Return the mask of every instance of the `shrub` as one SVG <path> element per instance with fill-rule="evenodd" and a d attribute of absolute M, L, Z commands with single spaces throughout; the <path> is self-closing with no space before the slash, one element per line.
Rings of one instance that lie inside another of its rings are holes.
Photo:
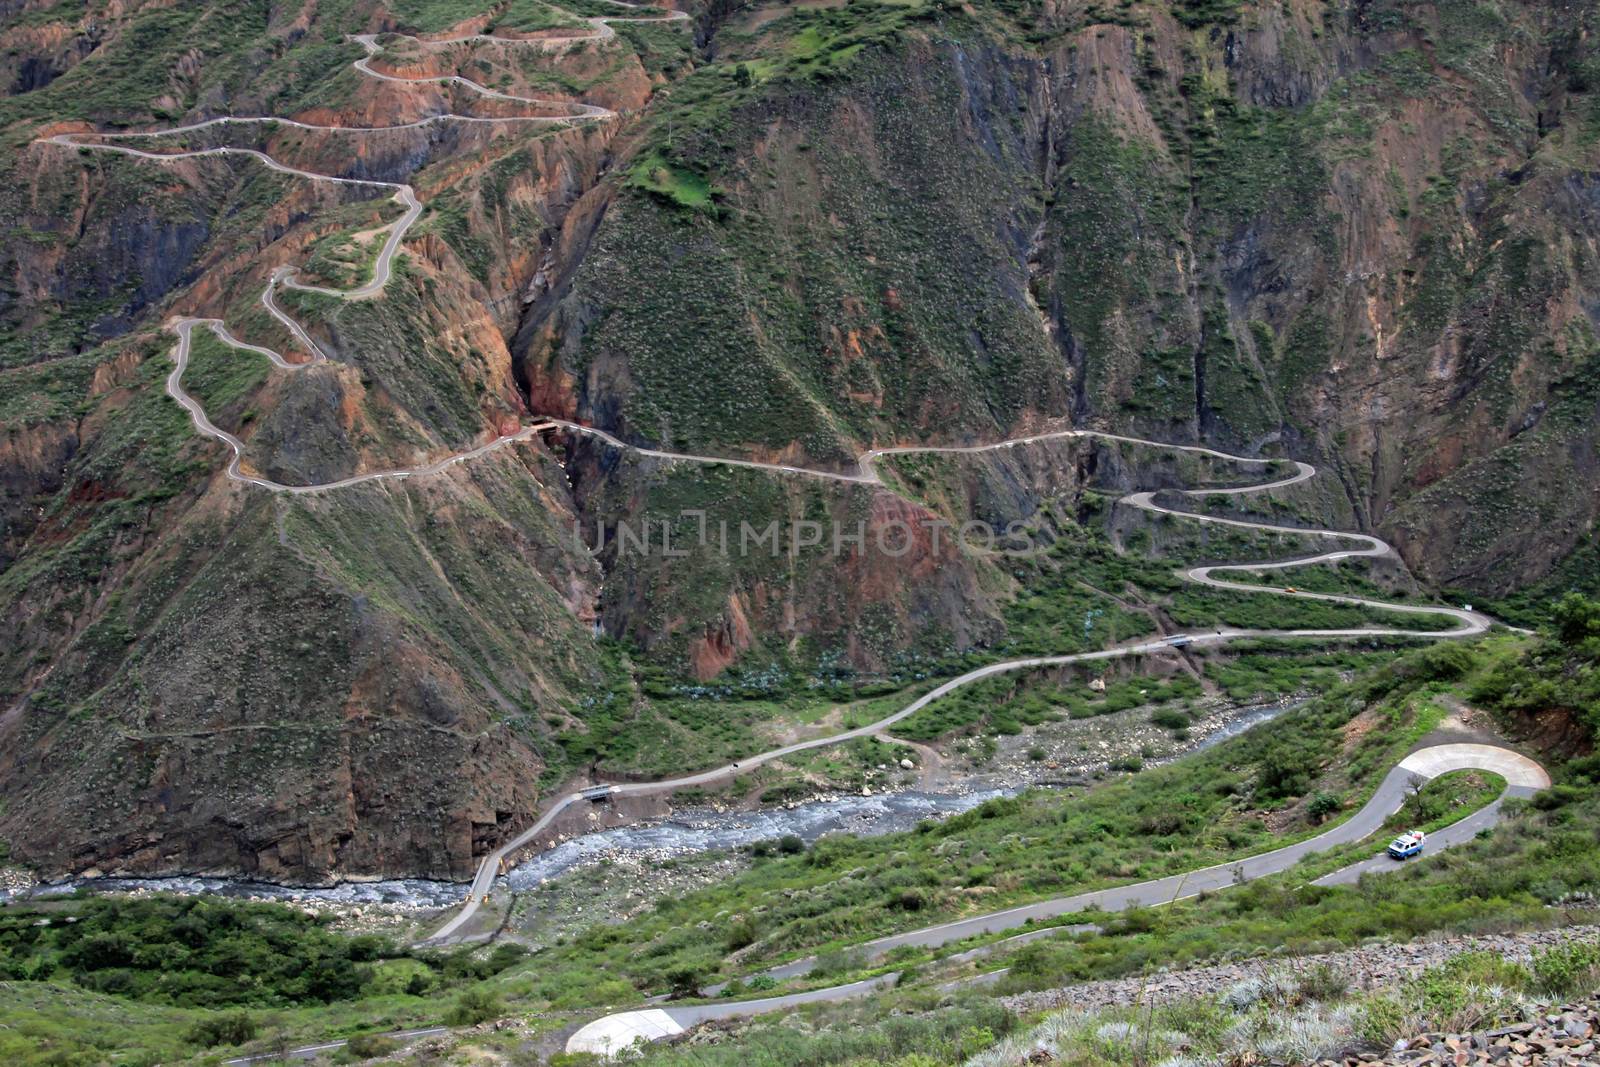
<path fill-rule="evenodd" d="M 928 904 L 928 896 L 924 890 L 914 887 L 907 887 L 898 891 L 894 896 L 891 902 L 891 906 L 897 909 L 907 911 L 919 911 Z"/>
<path fill-rule="evenodd" d="M 450 1026 L 467 1026 L 474 1025 L 499 1017 L 504 1011 L 497 995 L 490 990 L 479 987 L 472 987 L 464 990 L 459 994 L 455 1003 L 446 1014 L 445 1021 Z"/>
<path fill-rule="evenodd" d="M 752 944 L 757 940 L 758 932 L 755 926 L 749 919 L 745 918 L 731 923 L 727 931 L 724 942 L 724 949 L 730 953 L 746 947 Z"/>
<path fill-rule="evenodd" d="M 223 1045 L 240 1045 L 254 1039 L 259 1031 L 258 1023 L 246 1012 L 234 1012 L 200 1020 L 185 1034 L 185 1040 L 192 1044 L 207 1048 Z"/>
<path fill-rule="evenodd" d="M 497 974 L 519 962 L 528 955 L 528 951 L 524 946 L 508 942 L 496 946 L 489 956 L 486 962 L 489 975 Z"/>
<path fill-rule="evenodd" d="M 1297 990 L 1299 999 L 1313 1001 L 1332 1001 L 1343 997 L 1349 991 L 1350 983 L 1348 976 L 1326 963 L 1319 963 L 1297 974 Z"/>
<path fill-rule="evenodd" d="M 676 998 L 696 997 L 701 987 L 705 984 L 706 973 L 702 968 L 686 964 L 674 968 L 667 973 L 666 978 L 670 988 L 671 995 Z"/>
<path fill-rule="evenodd" d="M 1483 987 L 1502 987 L 1515 990 L 1528 988 L 1532 979 L 1528 967 L 1491 952 L 1468 952 L 1456 956 L 1437 968 L 1438 973 L 1457 983 Z"/>
<path fill-rule="evenodd" d="M 1243 979 L 1235 983 L 1224 992 L 1222 999 L 1226 1006 L 1238 1012 L 1245 1012 L 1259 1005 L 1271 1008 L 1282 1008 L 1294 1004 L 1298 998 L 1298 986 L 1289 974 L 1281 971 L 1275 971 Z"/>
<path fill-rule="evenodd" d="M 392 1054 L 401 1048 L 400 1042 L 388 1036 L 377 1034 L 355 1035 L 349 1039 L 337 1059 L 343 1062 L 356 1062 Z"/>
<path fill-rule="evenodd" d="M 1340 1053 L 1349 1045 L 1350 1033 L 1355 1021 L 1354 1014 L 1347 1009 L 1337 1008 L 1330 1011 L 1314 1007 L 1301 1010 L 1285 1017 L 1273 1016 L 1267 1033 L 1262 1034 L 1255 1042 L 1255 1052 L 1274 1063 L 1307 1063 L 1323 1061 Z"/>
<path fill-rule="evenodd" d="M 1342 803 L 1338 795 L 1325 791 L 1317 791 L 1307 805 L 1307 814 L 1318 823 L 1341 810 Z"/>
<path fill-rule="evenodd" d="M 560 1052 L 551 1056 L 547 1062 L 550 1067 L 598 1067 L 607 1062 L 605 1058 L 593 1053 L 580 1052 L 574 1053 Z"/>
<path fill-rule="evenodd" d="M 1320 768 L 1320 754 L 1311 746 L 1302 742 L 1289 741 L 1275 744 L 1263 757 L 1260 763 L 1259 789 L 1264 799 L 1279 799 L 1303 795 L 1309 787 L 1313 777 Z"/>
<path fill-rule="evenodd" d="M 1367 999 L 1359 1008 L 1356 1017 L 1356 1031 L 1364 1039 L 1378 1047 L 1391 1048 L 1399 1041 L 1415 1034 L 1422 1028 L 1420 1022 L 1413 1017 L 1393 994 L 1384 994 Z"/>
<path fill-rule="evenodd" d="M 394 952 L 382 938 L 346 938 L 329 930 L 324 919 L 284 905 L 223 901 L 209 897 L 155 897 L 144 899 L 94 898 L 81 902 L 76 922 L 35 925 L 28 911 L 0 920 L 0 927 L 30 929 L 26 953 L 37 960 L 60 961 L 80 986 L 117 995 L 213 1010 L 346 999 L 360 995 L 372 981 L 374 969 L 367 959 Z M 32 966 L 20 968 L 27 977 Z"/>
<path fill-rule="evenodd" d="M 1570 944 L 1534 954 L 1532 961 L 1534 984 L 1539 991 L 1552 996 L 1563 997 L 1591 991 L 1600 980 L 1600 946 L 1588 944 Z"/>
<path fill-rule="evenodd" d="M 1474 668 L 1476 661 L 1472 650 L 1465 645 L 1454 642 L 1440 642 L 1406 657 L 1404 670 L 1413 677 L 1435 681 L 1453 680 L 1464 676 Z"/>
<path fill-rule="evenodd" d="M 1591 637 L 1600 636 L 1600 601 L 1592 600 L 1574 592 L 1568 594 L 1555 604 L 1552 615 L 1557 635 L 1563 644 L 1574 646 L 1581 644 Z"/>
<path fill-rule="evenodd" d="M 1186 728 L 1189 724 L 1188 716 L 1182 710 L 1168 708 L 1158 710 L 1152 714 L 1151 721 L 1156 725 L 1169 730 L 1178 730 Z"/>
<path fill-rule="evenodd" d="M 360 962 L 369 962 L 395 955 L 393 947 L 386 939 L 374 934 L 365 934 L 351 938 L 348 947 L 349 959 Z"/>

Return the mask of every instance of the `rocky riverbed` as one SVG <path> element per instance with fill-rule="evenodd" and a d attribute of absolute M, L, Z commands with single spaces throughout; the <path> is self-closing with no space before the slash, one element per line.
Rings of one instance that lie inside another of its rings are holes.
<path fill-rule="evenodd" d="M 517 928 L 537 942 L 598 921 L 621 921 L 663 894 L 686 891 L 733 875 L 747 863 L 742 850 L 755 842 L 795 836 L 808 845 L 827 833 L 877 835 L 907 830 L 919 822 L 965 812 L 986 800 L 1038 785 L 1090 780 L 1127 761 L 1164 762 L 1223 741 L 1294 706 L 1294 701 L 1239 706 L 1216 697 L 1194 702 L 1194 722 L 1184 737 L 1156 727 L 1146 706 L 1091 718 L 1054 721 L 993 742 L 963 741 L 930 755 L 942 764 L 936 781 L 920 773 L 916 765 L 873 769 L 875 785 L 847 792 L 821 784 L 811 797 L 747 810 L 716 801 L 677 810 L 671 817 L 569 836 L 515 867 L 501 884 L 515 892 L 537 894 L 538 907 L 518 907 Z M 20 872 L 0 885 L 0 901 L 65 894 L 84 888 L 117 893 L 214 894 L 238 899 L 298 902 L 340 915 L 354 927 L 394 929 L 461 901 L 464 884 L 416 879 L 361 880 L 320 887 L 289 886 L 225 877 L 118 878 L 98 875 L 38 886 Z M 926 788 L 903 788 L 921 779 Z"/>
<path fill-rule="evenodd" d="M 624 922 L 655 900 L 727 879 L 748 866 L 746 846 L 791 835 L 808 845 L 829 832 L 872 836 L 908 830 L 923 820 L 948 817 L 1028 787 L 1089 780 L 1107 773 L 1111 763 L 1136 758 L 1158 763 L 1219 743 L 1294 707 L 1294 700 L 1242 706 L 1217 699 L 1198 700 L 1190 736 L 1180 739 L 1151 723 L 1151 708 L 1141 707 L 1097 717 L 1047 723 L 981 748 L 977 742 L 963 742 L 964 752 L 948 745 L 930 757 L 941 760 L 942 772 L 929 788 L 884 789 L 883 782 L 893 776 L 914 782 L 920 776 L 905 767 L 870 768 L 878 774 L 853 793 L 820 787 L 812 797 L 742 812 L 723 803 L 684 808 L 665 819 L 566 838 L 511 870 L 504 883 L 521 896 L 512 924 L 519 934 L 538 945 L 596 922 Z"/>
<path fill-rule="evenodd" d="M 584 867 L 581 875 L 556 878 L 519 894 L 510 920 L 517 939 L 534 948 L 546 947 L 561 936 L 601 923 L 622 923 L 648 910 L 664 897 L 684 894 L 734 877 L 751 865 L 747 852 L 716 852 L 687 855 L 648 850 L 639 852 L 620 852 Z"/>
<path fill-rule="evenodd" d="M 33 889 L 39 882 L 29 870 L 12 866 L 0 866 L 0 902 L 13 895 L 20 894 Z"/>
<path fill-rule="evenodd" d="M 966 759 L 953 762 L 952 778 L 970 788 L 989 788 L 1001 783 L 1016 785 L 1094 778 L 1133 761 L 1143 765 L 1158 765 L 1227 740 L 1298 705 L 1303 698 L 1295 697 L 1269 703 L 1240 705 L 1215 696 L 1192 702 L 1192 724 L 1181 732 L 1165 729 L 1152 722 L 1152 708 L 1143 706 L 1090 718 L 1048 722 L 1019 734 L 997 738 L 992 755 L 985 756 L 978 745 L 967 744 Z"/>

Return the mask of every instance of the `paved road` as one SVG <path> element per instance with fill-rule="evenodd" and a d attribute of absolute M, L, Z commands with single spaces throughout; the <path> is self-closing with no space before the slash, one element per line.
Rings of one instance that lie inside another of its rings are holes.
<path fill-rule="evenodd" d="M 983 678 L 1014 671 L 1174 651 L 1177 647 L 1222 644 L 1241 639 L 1276 637 L 1339 639 L 1401 635 L 1423 638 L 1467 637 L 1485 632 L 1493 622 L 1483 614 L 1455 608 L 1394 604 L 1354 597 L 1302 592 L 1226 581 L 1210 577 L 1216 571 L 1306 566 L 1356 556 L 1387 555 L 1393 551 L 1385 542 L 1365 534 L 1325 530 L 1306 530 L 1171 510 L 1156 504 L 1151 493 L 1141 492 L 1122 497 L 1122 502 L 1153 512 L 1179 516 L 1196 521 L 1260 530 L 1352 540 L 1362 547 L 1269 563 L 1195 568 L 1186 574 L 1193 581 L 1217 587 L 1357 605 L 1379 610 L 1446 616 L 1458 623 L 1451 629 L 1419 632 L 1380 627 L 1313 630 L 1219 630 L 1138 641 L 1095 652 L 1017 659 L 986 665 L 951 680 L 882 719 L 857 729 L 776 748 L 735 763 L 668 780 L 612 786 L 618 795 L 648 795 L 719 783 L 785 756 L 880 733 L 943 696 Z M 1249 465 L 1267 465 L 1272 460 L 1235 456 L 1202 446 L 1173 445 L 1089 430 L 1060 430 L 989 444 L 966 446 L 906 446 L 871 450 L 861 455 L 855 472 L 827 471 L 748 460 L 695 455 L 633 446 L 602 430 L 551 417 L 544 425 L 594 437 L 611 446 L 665 461 L 744 467 L 784 474 L 884 486 L 875 464 L 879 457 L 920 453 L 973 454 L 1068 438 L 1094 438 L 1195 453 Z M 545 832 L 558 816 L 584 796 L 578 791 L 559 798 L 537 822 L 483 858 L 461 910 L 424 943 L 448 942 L 472 919 L 511 855 Z M 1301 482 L 1315 475 L 1315 467 L 1297 462 L 1295 475 L 1249 486 L 1187 491 L 1190 495 L 1233 495 L 1257 493 Z"/>
<path fill-rule="evenodd" d="M 1087 430 L 1063 430 L 972 446 L 896 446 L 862 453 L 855 472 L 828 471 L 725 457 L 702 456 L 633 446 L 599 429 L 549 418 L 428 465 L 367 473 L 318 485 L 286 485 L 242 471 L 243 441 L 212 423 L 200 403 L 181 388 L 195 326 L 204 325 L 225 345 L 264 356 L 280 369 L 291 371 L 328 359 L 306 330 L 275 302 L 276 288 L 293 288 L 352 301 L 380 294 L 392 276 L 392 260 L 424 208 L 410 184 L 338 177 L 288 166 L 257 150 L 230 147 L 155 153 L 115 142 L 122 140 L 179 135 L 227 124 L 280 124 L 304 129 L 356 133 L 424 126 L 443 121 L 564 123 L 615 117 L 609 109 L 579 103 L 543 101 L 500 92 L 458 75 L 411 78 L 375 71 L 369 61 L 382 49 L 375 34 L 355 37 L 367 53 L 354 65 L 368 76 L 392 82 L 427 82 L 462 86 L 487 98 L 570 109 L 570 114 L 487 118 L 447 114 L 383 129 L 319 126 L 279 117 L 224 117 L 158 131 L 99 133 L 92 142 L 72 133 L 53 136 L 46 141 L 68 147 L 116 152 L 159 162 L 210 156 L 245 156 L 279 172 L 310 180 L 389 189 L 405 211 L 388 227 L 369 282 L 348 291 L 297 283 L 294 267 L 275 268 L 260 298 L 263 307 L 303 345 L 311 361 L 297 364 L 271 349 L 239 341 L 218 319 L 180 318 L 171 324 L 178 337 L 166 391 L 188 411 L 198 431 L 225 444 L 233 453 L 225 476 L 264 489 L 293 493 L 331 491 L 372 481 L 426 476 L 553 428 L 597 437 L 610 445 L 663 461 L 735 466 L 858 484 L 885 485 L 875 466 L 880 457 L 921 453 L 974 454 L 1056 439 L 1088 437 L 1194 453 L 1246 464 L 1267 464 L 1259 458 L 1234 456 L 1202 446 L 1176 445 Z M 1359 548 L 1273 562 L 1192 568 L 1186 577 L 1201 584 L 1256 593 L 1269 592 L 1391 611 L 1452 616 L 1460 625 L 1450 630 L 1419 632 L 1376 627 L 1335 630 L 1225 630 L 1133 643 L 1091 653 L 1021 659 L 988 665 L 951 680 L 884 719 L 864 727 L 775 749 L 740 762 L 667 781 L 612 786 L 613 793 L 644 795 L 715 783 L 784 756 L 881 732 L 955 689 L 989 676 L 1010 671 L 1170 651 L 1180 645 L 1204 645 L 1257 637 L 1320 637 L 1332 639 L 1400 634 L 1421 637 L 1465 637 L 1488 629 L 1488 617 L 1463 610 L 1386 603 L 1361 598 L 1280 590 L 1213 578 L 1218 571 L 1297 567 L 1353 557 L 1392 554 L 1386 543 L 1364 534 L 1283 527 L 1177 511 L 1157 505 L 1151 492 L 1122 497 L 1122 502 L 1144 510 L 1255 530 L 1327 536 L 1358 542 Z M 473 882 L 464 909 L 429 940 L 446 941 L 470 919 L 489 892 L 505 858 L 544 831 L 561 812 L 586 796 L 575 792 L 557 800 L 538 822 L 485 858 Z M 589 18 L 591 32 L 580 37 L 502 38 L 479 34 L 421 42 L 430 48 L 481 40 L 549 46 L 611 35 L 611 21 L 678 21 L 687 17 L 676 11 L 657 17 Z M 976 923 L 1009 921 L 1002 914 L 887 939 L 884 945 L 944 943 L 914 938 L 960 938 L 981 931 L 959 932 Z M 1293 476 L 1239 488 L 1183 491 L 1189 496 L 1255 493 L 1291 485 L 1316 475 L 1313 466 L 1298 462 Z M 1163 893 L 1165 886 L 1155 884 L 1105 892 L 1114 894 Z M 1060 902 L 1030 906 L 1040 918 Z M 1246 861 L 1246 865 L 1289 853 L 1292 849 Z M 1214 873 L 1196 872 L 1187 879 L 1216 878 Z M 721 1006 L 670 1011 L 721 1011 Z"/>
<path fill-rule="evenodd" d="M 1057 898 L 868 941 L 857 949 L 869 964 L 902 946 L 929 948 L 1096 908 L 1109 912 L 1168 904 L 1291 869 L 1305 856 L 1361 841 L 1381 829 L 1384 822 L 1403 805 L 1412 779 L 1430 779 L 1453 770 L 1484 769 L 1503 775 L 1508 785 L 1501 798 L 1464 820 L 1429 835 L 1430 854 L 1466 841 L 1495 822 L 1505 796 L 1528 796 L 1551 783 L 1540 764 L 1507 748 L 1478 744 L 1449 744 L 1430 747 L 1408 755 L 1387 775 L 1369 801 L 1348 820 L 1318 836 L 1270 852 L 1146 882 Z M 895 980 L 891 974 L 873 980 L 760 1000 L 656 1008 L 618 1013 L 590 1022 L 568 1038 L 567 1051 L 610 1055 L 637 1041 L 673 1036 L 705 1021 L 791 1009 L 809 1003 L 846 1000 L 865 995 Z M 1352 883 L 1364 874 L 1397 869 L 1401 865 L 1381 854 L 1316 880 L 1319 885 Z M 804 960 L 762 973 L 788 978 L 808 973 L 815 960 Z M 1023 941 L 1084 929 L 1079 926 L 1026 933 L 1011 941 Z M 988 953 L 985 947 L 962 954 L 969 959 Z"/>
<path fill-rule="evenodd" d="M 236 1058 L 223 1061 L 225 1067 L 242 1067 L 257 1063 L 280 1062 L 284 1060 L 313 1060 L 325 1052 L 331 1052 L 342 1048 L 348 1043 L 345 1039 L 315 1045 L 305 1046 L 281 1053 L 270 1053 Z M 414 1030 L 396 1032 L 384 1035 L 403 1044 L 425 1037 L 450 1032 L 447 1027 L 439 1026 Z"/>

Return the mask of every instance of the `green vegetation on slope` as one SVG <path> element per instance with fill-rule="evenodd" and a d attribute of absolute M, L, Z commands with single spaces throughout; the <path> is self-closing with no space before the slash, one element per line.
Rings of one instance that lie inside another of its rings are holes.
<path fill-rule="evenodd" d="M 250 0 L 222 0 L 218 2 L 144 6 L 122 18 L 111 17 L 105 27 L 115 44 L 99 50 L 39 90 L 0 99 L 0 128 L 21 121 L 46 122 L 77 118 L 112 127 L 173 119 L 207 95 L 221 90 L 231 96 L 243 89 L 270 94 L 262 113 L 287 113 L 326 90 L 329 82 L 340 79 L 361 50 L 344 36 L 359 27 L 351 16 L 352 0 L 321 4 L 318 13 L 323 33 L 297 39 L 269 32 L 270 5 Z M 189 84 L 172 76 L 184 61 L 197 76 Z"/>
<path fill-rule="evenodd" d="M 424 1010 L 454 987 L 475 990 L 527 954 L 518 945 L 503 945 L 485 953 L 415 954 L 374 935 L 349 935 L 333 931 L 326 917 L 313 916 L 297 907 L 201 897 L 93 898 L 11 906 L 0 912 L 0 978 L 6 992 L 0 1012 L 0 1049 L 16 1052 L 20 1064 L 173 1062 L 215 1045 L 240 1045 L 294 1017 L 325 1034 L 339 1011 L 376 1014 Z"/>
<path fill-rule="evenodd" d="M 81 902 L 79 923 L 20 921 L 3 926 L 15 1006 L 35 1004 L 44 977 L 77 986 L 118 983 L 158 1002 L 178 1002 L 210 979 L 182 977 L 184 966 L 239 959 L 267 979 L 251 996 L 315 999 L 306 969 L 280 968 L 259 948 L 284 928 L 336 975 L 355 973 L 362 1000 L 342 1002 L 340 1029 L 412 1024 L 446 1015 L 451 998 L 416 999 L 405 991 L 460 983 L 464 1005 L 498 1001 L 504 1011 L 626 1002 L 646 989 L 691 985 L 713 973 L 727 952 L 744 949 L 729 972 L 746 973 L 768 960 L 1033 897 L 1149 877 L 1257 851 L 1318 828 L 1320 797 L 1349 812 L 1399 755 L 1436 722 L 1442 695 L 1495 692 L 1490 680 L 1588 677 L 1595 667 L 1595 604 L 1563 604 L 1552 633 L 1531 643 L 1507 638 L 1414 650 L 1330 692 L 1308 707 L 1196 756 L 1070 797 L 1030 792 L 906 834 L 867 840 L 829 836 L 811 848 L 756 849 L 755 868 L 723 884 L 659 901 L 654 910 L 619 924 L 601 924 L 520 964 L 508 955 L 405 959 L 370 939 L 344 942 L 296 911 L 215 901 Z M 1478 840 L 1349 887 L 1308 886 L 1314 873 L 1368 853 L 1356 845 L 1288 874 L 1158 909 L 1102 917 L 1096 933 L 1035 942 L 978 964 L 1011 967 L 1001 992 L 1259 953 L 1319 951 L 1381 937 L 1547 925 L 1565 920 L 1559 906 L 1600 889 L 1600 857 L 1590 828 L 1600 821 L 1600 759 L 1581 756 L 1557 766 L 1557 788 L 1505 808 L 1506 824 Z M 956 1005 L 935 988 L 949 973 L 930 962 L 916 966 L 900 990 L 864 1004 L 820 1010 L 852 1025 L 826 1038 L 785 1023 L 722 1039 L 700 1056 L 761 1055 L 775 1065 L 851 1062 L 953 1063 L 991 1046 L 1015 1024 L 982 993 L 961 994 Z M 125 998 L 73 996 L 26 1020 L 33 1034 L 66 1018 L 128 1014 L 117 1048 L 197 1048 L 228 1027 L 228 1013 L 182 1014 Z M 1470 771 L 1434 780 L 1399 819 L 1436 827 L 1474 809 L 1498 788 L 1494 777 Z M 1534 988 L 1564 989 L 1594 961 L 1548 956 L 1532 968 Z M 854 965 L 846 952 L 825 955 L 822 973 L 847 974 Z M 296 1016 L 296 1034 L 331 1021 L 315 1014 Z M 677 1063 L 680 1051 L 648 1050 L 646 1062 Z M 49 1048 L 87 1049 L 56 1033 Z M 704 936 L 707 922 L 726 932 L 716 940 Z M 0 1022 L 22 1020 L 7 1006 Z M 178 979 L 153 974 L 158 962 Z"/>
<path fill-rule="evenodd" d="M 185 392 L 195 398 L 216 425 L 235 431 L 255 417 L 251 410 L 241 408 L 266 380 L 272 369 L 270 361 L 260 354 L 226 345 L 205 327 L 198 327 L 192 331 L 188 365 L 180 383 Z"/>
<path fill-rule="evenodd" d="M 1569 713 L 1594 734 L 1600 737 L 1600 602 L 1572 592 L 1557 603 L 1552 614 L 1553 632 L 1541 637 L 1527 656 L 1502 662 L 1472 689 L 1473 699 L 1508 713 L 1537 714 L 1547 712 Z"/>
<path fill-rule="evenodd" d="M 374 980 L 373 962 L 400 954 L 376 938 L 351 939 L 327 930 L 326 922 L 286 906 L 212 902 L 202 897 L 129 900 L 92 899 L 59 918 L 25 909 L 0 911 L 0 967 L 12 978 L 46 979 L 63 974 L 85 989 L 178 1006 L 213 1008 L 341 1000 L 356 996 Z"/>
<path fill-rule="evenodd" d="M 586 25 L 565 13 L 572 9 L 567 5 L 554 5 L 535 0 L 503 0 L 499 4 L 486 0 L 393 0 L 387 6 L 394 16 L 399 30 L 410 33 L 437 33 L 448 30 L 469 19 L 492 13 L 484 32 L 500 29 L 529 32 L 538 30 Z M 611 7 L 604 14 L 628 15 L 626 9 Z"/>
<path fill-rule="evenodd" d="M 825 838 L 802 857 L 762 860 L 750 873 L 719 886 L 660 902 L 653 912 L 616 926 L 600 926 L 545 954 L 540 987 L 551 997 L 563 986 L 566 969 L 602 965 L 645 989 L 659 988 L 684 968 L 706 977 L 717 971 L 729 946 L 707 943 L 696 924 L 712 914 L 739 919 L 740 970 L 752 970 L 759 962 L 857 942 L 888 932 L 1033 899 L 1183 871 L 1273 847 L 1318 825 L 1300 801 L 1314 791 L 1330 792 L 1350 811 L 1404 750 L 1442 717 L 1428 697 L 1436 686 L 1477 667 L 1470 651 L 1464 660 L 1432 648 L 1409 654 L 1304 708 L 1198 755 L 1069 797 L 1039 791 L 987 803 L 974 811 L 909 833 L 871 839 Z M 1346 727 L 1362 714 L 1369 721 L 1353 743 Z"/>

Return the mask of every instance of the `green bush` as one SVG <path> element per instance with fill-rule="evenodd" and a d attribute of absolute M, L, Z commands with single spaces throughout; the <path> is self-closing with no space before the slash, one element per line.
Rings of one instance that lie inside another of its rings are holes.
<path fill-rule="evenodd" d="M 748 946 L 756 941 L 759 935 L 756 927 L 748 918 L 737 920 L 729 925 L 724 940 L 724 947 L 727 952 L 731 953 Z"/>
<path fill-rule="evenodd" d="M 1476 663 L 1473 653 L 1467 646 L 1453 642 L 1441 642 L 1404 657 L 1400 668 L 1421 679 L 1445 681 L 1461 678 L 1472 670 Z"/>
<path fill-rule="evenodd" d="M 503 1015 L 503 1008 L 499 998 L 494 992 L 480 987 L 470 987 L 462 991 L 446 1015 L 445 1020 L 449 1026 L 469 1026 L 488 1021 Z"/>
<path fill-rule="evenodd" d="M 591 1053 L 578 1053 L 558 1052 L 550 1057 L 547 1062 L 549 1067 L 599 1067 L 608 1062 L 604 1057 Z"/>
<path fill-rule="evenodd" d="M 930 902 L 926 890 L 914 887 L 906 887 L 895 894 L 891 902 L 891 907 L 904 911 L 920 911 Z"/>
<path fill-rule="evenodd" d="M 1302 1000 L 1321 1002 L 1337 1000 L 1345 995 L 1350 987 L 1350 980 L 1348 976 L 1328 963 L 1319 963 L 1296 975 L 1297 996 Z"/>
<path fill-rule="evenodd" d="M 698 995 L 701 988 L 707 982 L 707 971 L 700 966 L 684 965 L 671 969 L 666 976 L 671 995 L 677 998 L 693 997 Z"/>
<path fill-rule="evenodd" d="M 1318 823 L 1331 816 L 1342 810 L 1342 802 L 1337 795 L 1327 791 L 1318 791 L 1312 797 L 1307 806 L 1307 814 Z"/>
<path fill-rule="evenodd" d="M 1258 789 L 1263 799 L 1272 800 L 1301 796 L 1307 791 L 1322 765 L 1323 753 L 1301 739 L 1289 738 L 1269 749 L 1261 761 Z"/>
<path fill-rule="evenodd" d="M 528 949 L 521 945 L 507 942 L 497 945 L 490 954 L 486 962 L 490 975 L 497 974 L 505 970 L 519 962 L 528 955 Z"/>
<path fill-rule="evenodd" d="M 1393 994 L 1381 994 L 1364 1000 L 1357 1012 L 1355 1030 L 1358 1035 L 1373 1045 L 1382 1048 L 1392 1048 L 1399 1041 L 1414 1036 L 1416 1023 L 1411 1015 Z"/>
<path fill-rule="evenodd" d="M 352 1063 L 389 1055 L 397 1051 L 402 1047 L 399 1041 L 381 1034 L 368 1034 L 351 1037 L 335 1059 L 342 1063 Z"/>
<path fill-rule="evenodd" d="M 1557 997 L 1565 997 L 1592 992 L 1600 982 L 1600 946 L 1589 944 L 1570 944 L 1534 954 L 1531 967 L 1536 988 L 1542 993 Z"/>
<path fill-rule="evenodd" d="M 259 1027 L 255 1019 L 245 1012 L 234 1012 L 200 1020 L 185 1034 L 185 1040 L 192 1044 L 207 1048 L 223 1045 L 237 1046 L 252 1040 L 258 1035 Z"/>
<path fill-rule="evenodd" d="M 1154 724 L 1168 730 L 1178 730 L 1186 728 L 1189 724 L 1189 716 L 1180 710 L 1168 708 L 1164 708 L 1153 713 L 1151 719 Z"/>
<path fill-rule="evenodd" d="M 328 929 L 324 919 L 287 906 L 189 897 L 105 898 L 83 900 L 71 923 L 23 907 L 0 913 L 0 940 L 11 960 L 5 970 L 19 977 L 45 978 L 60 968 L 80 987 L 108 994 L 177 1005 L 213 1008 L 329 1002 L 359 997 L 371 983 L 374 968 L 366 961 L 391 950 L 382 939 L 346 938 Z"/>

